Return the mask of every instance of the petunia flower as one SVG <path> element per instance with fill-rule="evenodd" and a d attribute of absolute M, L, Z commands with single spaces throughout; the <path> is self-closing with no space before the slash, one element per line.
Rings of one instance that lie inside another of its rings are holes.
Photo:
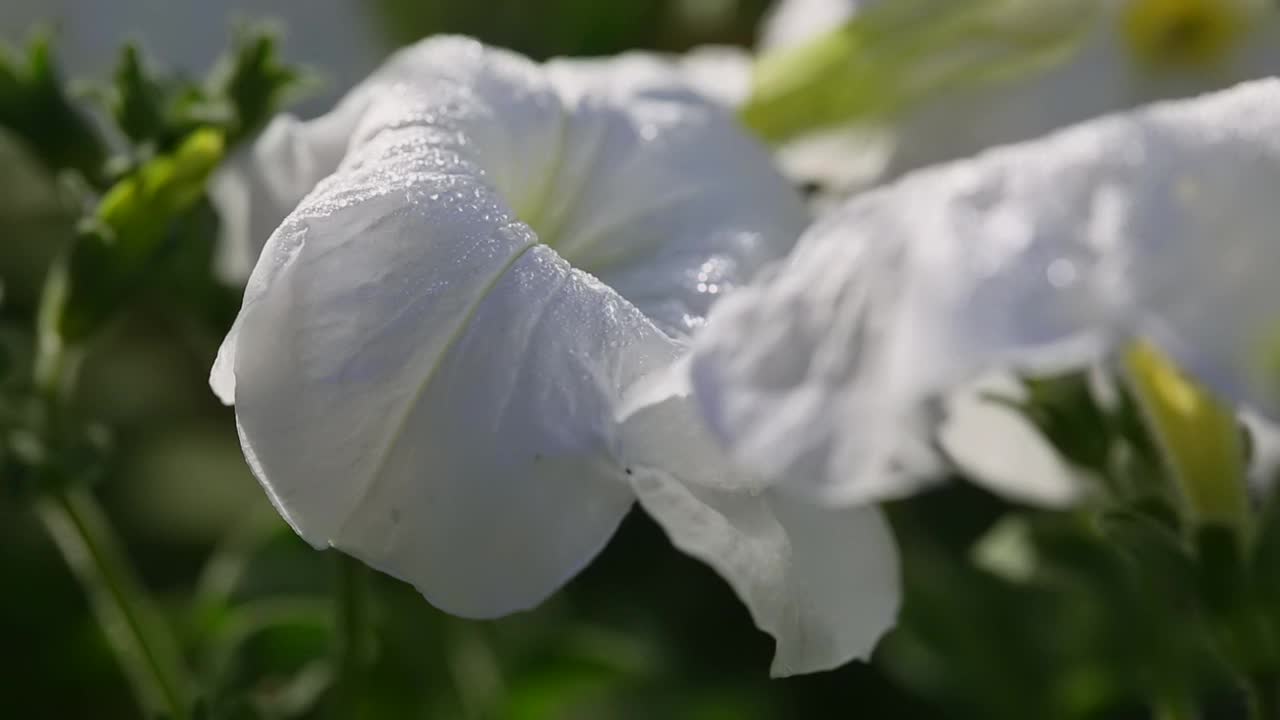
<path fill-rule="evenodd" d="M 268 237 L 292 209 L 322 180 L 336 169 L 370 100 L 396 84 L 412 81 L 421 70 L 420 52 L 412 48 L 398 52 L 344 97 L 332 111 L 308 122 L 288 112 L 276 116 L 253 141 L 235 152 L 216 172 L 210 183 L 210 195 L 222 221 L 217 264 L 219 274 L 230 283 L 242 284 L 253 267 Z M 743 49 L 727 46 L 701 46 L 681 55 L 662 56 L 634 53 L 626 57 L 631 66 L 660 66 L 668 81 L 687 85 L 706 99 L 732 109 L 742 104 L 750 93 L 750 56 Z M 572 64 L 580 69 L 601 65 L 604 61 L 580 60 Z M 654 67 L 646 67 L 645 72 L 655 72 Z"/>
<path fill-rule="evenodd" d="M 885 472 L 926 458 L 939 418 L 939 401 L 984 373 L 1012 371 L 1032 375 L 1089 367 L 1138 340 L 1154 348 L 1228 401 L 1275 421 L 1280 410 L 1280 291 L 1274 281 L 1280 260 L 1274 229 L 1280 224 L 1280 81 L 1266 79 L 1210 95 L 1099 119 L 1027 144 L 999 148 L 966 160 L 925 170 L 857 197 L 808 231 L 788 260 L 755 285 L 738 290 L 717 307 L 696 341 L 688 375 L 711 428 L 738 462 L 797 491 L 840 505 L 908 494 L 918 486 L 917 476 Z"/>
<path fill-rule="evenodd" d="M 812 42 L 852 21 L 844 31 L 855 40 L 849 67 L 829 82 L 861 82 L 869 98 L 880 90 L 866 78 L 890 77 L 895 98 L 878 103 L 869 101 L 844 124 L 825 127 L 792 138 L 783 147 L 783 162 L 795 176 L 841 195 L 928 165 L 962 158 L 992 146 L 1030 140 L 1058 128 L 1158 100 L 1193 96 L 1280 72 L 1280 7 L 1267 0 L 941 0 L 781 0 L 761 28 L 766 50 L 790 49 Z M 885 128 L 887 135 L 871 133 L 872 128 Z"/>
<path fill-rule="evenodd" d="M 270 131 L 289 161 L 275 197 L 282 208 L 303 185 L 316 183 L 270 236 L 250 277 L 241 313 L 223 345 L 210 382 L 222 400 L 234 404 L 245 456 L 279 512 L 301 536 L 316 547 L 333 546 L 416 586 L 436 607 L 467 617 L 493 617 L 535 606 L 579 571 L 604 546 L 636 498 L 682 550 L 707 562 L 730 582 L 760 627 L 776 637 L 775 675 L 826 669 L 867 654 L 895 617 L 899 593 L 895 545 L 877 509 L 825 510 L 775 493 L 770 482 L 734 470 L 702 426 L 687 397 L 644 381 L 677 360 L 714 300 L 790 247 L 806 219 L 802 203 L 724 108 L 694 92 L 674 63 L 636 54 L 603 61 L 554 60 L 544 65 L 464 39 L 438 37 L 403 51 L 327 116 L 311 122 L 282 121 Z"/>
<path fill-rule="evenodd" d="M 1161 100 L 1195 96 L 1280 72 L 1280 8 L 1268 0 L 1071 0 L 1090 19 L 1075 46 L 1058 61 L 1008 82 L 940 93 L 908 113 L 900 127 L 895 157 L 886 174 L 891 178 L 920 167 L 964 157 L 991 146 L 1030 140 L 1061 127 Z"/>
<path fill-rule="evenodd" d="M 758 38 L 758 46 L 763 52 L 791 47 L 796 47 L 813 40 L 849 21 L 864 7 L 880 0 L 777 0 L 768 10 L 761 22 Z"/>

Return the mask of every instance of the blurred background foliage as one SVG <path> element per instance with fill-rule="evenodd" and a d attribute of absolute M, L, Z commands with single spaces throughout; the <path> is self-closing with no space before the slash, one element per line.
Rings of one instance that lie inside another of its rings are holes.
<path fill-rule="evenodd" d="M 71 407 L 88 422 L 70 430 L 63 456 L 93 470 L 93 487 L 201 686 L 203 715 L 212 718 L 301 718 L 320 717 L 509 719 L 664 718 L 695 720 L 851 717 L 1043 720 L 1181 718 L 1198 702 L 1210 718 L 1244 717 L 1246 703 L 1275 701 L 1241 692 L 1240 681 L 1276 667 L 1280 545 L 1269 508 L 1249 542 L 1182 525 L 1164 497 L 1143 492 L 1143 479 L 1159 473 L 1151 441 L 1131 415 L 1100 411 L 1076 377 L 1035 387 L 1037 420 L 1068 456 L 1095 467 L 1126 458 L 1112 476 L 1134 491 L 1134 512 L 1084 518 L 1017 508 L 960 481 L 889 509 L 904 550 L 907 591 L 902 623 L 881 646 L 874 660 L 806 678 L 767 679 L 772 644 L 713 571 L 676 551 L 644 513 L 633 513 L 599 560 L 542 608 L 496 622 L 470 622 L 442 615 L 404 584 L 376 575 L 366 596 L 333 602 L 342 573 L 360 571 L 301 543 L 276 515 L 240 457 L 232 412 L 218 403 L 205 385 L 213 354 L 238 305 L 238 290 L 220 285 L 211 273 L 217 217 L 199 194 L 170 201 L 173 221 L 154 233 L 173 250 L 111 291 L 132 295 L 132 309 L 91 345 Z M 94 188 L 150 172 L 157 157 L 179 157 L 193 127 L 216 128 L 219 142 L 233 143 L 261 121 L 291 79 L 266 47 L 242 35 L 237 76 L 224 70 L 202 85 L 184 81 L 210 66 L 206 48 L 228 46 L 233 2 L 7 2 L 0 13 L 9 42 L 26 37 L 35 17 L 53 21 L 52 56 L 39 45 L 6 61 L 0 74 L 0 367 L 4 417 L 27 413 L 14 390 L 31 371 L 33 321 L 47 270 L 72 239 L 95 230 L 76 225 Z M 284 21 L 283 57 L 310 65 L 328 85 L 311 84 L 310 109 L 368 71 L 383 51 L 436 32 L 462 32 L 539 57 L 652 48 L 677 51 L 703 43 L 751 44 L 766 0 L 375 0 L 369 3 L 263 4 Z M 16 462 L 26 446 L 21 423 L 6 418 L 0 522 L 0 716 L 18 718 L 138 718 L 137 704 L 79 587 L 32 510 L 33 490 Z M 94 103 L 124 132 L 113 154 L 93 141 L 96 120 L 67 108 Z M 365 627 L 360 647 L 337 653 L 343 622 Z M 52 58 L 64 54 L 75 83 L 63 83 Z M 117 51 L 129 34 L 141 41 L 142 54 Z M 1126 447 L 1098 446 L 1100 425 Z M 100 207 L 95 216 L 108 228 L 123 221 Z M 91 275 L 99 260 L 91 254 L 78 272 Z M 180 73 L 156 72 L 168 59 Z M 80 308 L 95 313 L 100 294 Z M 78 181 L 57 169 L 80 169 Z"/>

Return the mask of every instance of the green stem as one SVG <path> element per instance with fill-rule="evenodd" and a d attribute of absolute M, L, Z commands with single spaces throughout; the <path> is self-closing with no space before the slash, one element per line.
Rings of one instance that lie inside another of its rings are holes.
<path fill-rule="evenodd" d="M 36 505 L 37 513 L 66 561 L 88 596 L 95 615 L 143 707 L 151 712 L 164 713 L 174 720 L 189 719 L 191 710 L 186 676 L 171 638 L 155 613 L 148 598 L 123 560 L 118 543 L 101 508 L 87 491 L 76 488 L 51 489 Z"/>
<path fill-rule="evenodd" d="M 368 600 L 367 593 L 368 569 L 359 561 L 347 555 L 337 553 L 337 584 L 335 597 L 336 621 L 335 666 L 335 701 L 336 717 L 349 720 L 359 717 L 360 698 L 363 691 L 368 625 Z"/>
<path fill-rule="evenodd" d="M 50 477 L 34 509 L 86 594 L 94 614 L 141 706 L 150 714 L 163 715 L 172 720 L 186 720 L 192 717 L 191 683 L 177 645 L 123 553 L 122 546 L 102 508 L 88 490 L 66 483 L 64 477 Z M 80 356 L 76 348 L 67 346 L 57 332 L 49 302 L 42 303 L 34 382 L 45 409 L 43 432 L 52 448 L 57 446 L 65 402 L 74 386 Z M 54 277 L 46 289 L 46 299 L 60 294 Z"/>

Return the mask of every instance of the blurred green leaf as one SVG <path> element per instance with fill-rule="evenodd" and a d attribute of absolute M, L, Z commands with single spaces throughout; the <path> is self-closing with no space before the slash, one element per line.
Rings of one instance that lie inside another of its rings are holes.
<path fill-rule="evenodd" d="M 137 46 L 131 43 L 125 45 L 114 78 L 115 93 L 109 103 L 117 125 L 127 137 L 136 143 L 164 137 L 169 133 L 169 110 L 167 106 L 167 93 L 160 82 L 144 64 Z"/>
<path fill-rule="evenodd" d="M 38 32 L 32 38 L 24 55 L 0 47 L 0 125 L 24 141 L 47 167 L 53 171 L 72 170 L 80 173 L 91 182 L 101 182 L 107 154 L 106 146 L 89 119 L 75 105 L 66 91 L 52 55 L 50 35 Z"/>
<path fill-rule="evenodd" d="M 260 718 L 293 718 L 302 716 L 314 708 L 334 678 L 328 658 L 333 644 L 333 615 L 326 599 L 274 598 L 251 602 L 229 609 L 222 619 L 206 661 L 212 718 L 243 717 L 247 711 Z"/>
<path fill-rule="evenodd" d="M 133 567 L 127 560 L 111 527 L 92 495 L 80 488 L 50 492 L 37 503 L 36 510 L 72 571 L 82 585 L 100 625 L 114 649 L 137 694 L 140 705 L 150 713 L 185 718 L 189 714 L 192 683 L 169 627 L 152 606 L 149 596 L 134 575 Z"/>
<path fill-rule="evenodd" d="M 309 76 L 280 60 L 276 33 L 262 27 L 246 26 L 237 31 L 232 50 L 221 59 L 212 71 L 207 85 L 210 97 L 227 105 L 231 112 L 225 127 L 227 142 L 233 145 L 243 140 L 266 124 L 284 104 L 306 88 L 310 81 Z"/>
<path fill-rule="evenodd" d="M 146 64 L 136 44 L 126 44 L 123 49 L 107 97 L 107 107 L 121 132 L 136 145 L 144 149 L 144 155 L 168 152 L 202 125 L 227 125 L 225 113 L 221 116 L 199 86 L 180 78 L 160 74 Z"/>
<path fill-rule="evenodd" d="M 201 126 L 221 129 L 229 146 L 244 140 L 263 126 L 283 105 L 303 92 L 309 83 L 309 76 L 280 60 L 276 33 L 263 25 L 244 25 L 236 29 L 232 47 L 220 57 L 202 84 L 184 77 L 162 73 L 148 66 L 137 47 L 131 44 L 124 47 L 107 96 L 107 107 L 121 132 L 145 152 L 168 152 Z"/>
<path fill-rule="evenodd" d="M 1106 431 L 1112 423 L 1094 396 L 1088 372 L 1075 372 L 1063 375 L 1023 379 L 1027 394 L 1025 401 L 1012 402 L 1069 461 L 1083 468 L 1100 469 L 1106 468 L 1115 437 Z"/>

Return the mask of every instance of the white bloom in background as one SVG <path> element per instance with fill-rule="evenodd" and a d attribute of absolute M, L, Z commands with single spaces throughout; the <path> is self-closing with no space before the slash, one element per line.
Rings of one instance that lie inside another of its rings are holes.
<path fill-rule="evenodd" d="M 1149 342 L 1216 393 L 1275 420 L 1280 409 L 1280 245 L 1275 236 L 1280 223 L 1280 81 L 1267 79 L 1211 95 L 1099 119 L 1031 143 L 991 150 L 975 158 L 914 173 L 896 184 L 862 194 L 807 232 L 790 258 L 755 285 L 738 290 L 715 310 L 696 342 L 690 369 L 694 391 L 713 430 L 738 462 L 804 493 L 841 504 L 910 494 L 916 483 L 883 471 L 919 456 L 937 426 L 935 402 L 986 371 L 1054 372 L 1088 366 L 1137 338 Z"/>
<path fill-rule="evenodd" d="M 900 124 L 894 159 L 886 174 L 891 177 L 924 166 L 961 158 L 995 145 L 1031 140 L 1060 127 L 1160 100 L 1189 97 L 1280 73 L 1280 6 L 1270 0 L 1072 0 L 1081 13 L 1090 12 L 1094 15 L 1077 47 L 1059 62 L 1006 83 L 998 82 L 982 87 L 941 93 L 907 113 Z M 1026 14 L 1030 22 L 1038 16 L 1034 11 Z"/>
<path fill-rule="evenodd" d="M 694 48 L 683 54 L 672 57 L 685 81 L 694 87 L 701 94 L 718 102 L 728 109 L 737 109 L 750 97 L 752 78 L 752 57 L 748 50 L 737 46 L 719 45 L 708 45 Z"/>
<path fill-rule="evenodd" d="M 637 382 L 673 363 L 718 296 L 788 250 L 805 221 L 803 206 L 758 147 L 721 107 L 692 92 L 673 63 L 634 54 L 606 61 L 552 61 L 544 65 L 459 38 L 437 38 L 403 51 L 327 117 L 307 123 L 279 120 L 259 146 L 262 158 L 285 157 L 278 193 L 250 192 L 283 208 L 302 186 L 315 185 L 270 237 L 248 283 L 243 307 L 210 378 L 219 397 L 234 403 L 245 455 L 281 514 L 312 545 L 336 547 L 415 585 L 435 606 L 463 616 L 492 617 L 535 606 L 575 574 L 604 546 L 635 498 L 663 526 L 675 545 L 714 566 L 742 597 L 757 624 L 777 638 L 776 675 L 825 669 L 866 654 L 895 618 L 899 590 L 895 546 L 877 508 L 830 511 L 779 496 L 768 482 L 733 471 L 685 397 Z M 646 401 L 633 413 L 626 398 L 640 393 Z"/>
<path fill-rule="evenodd" d="M 790 140 L 776 148 L 776 159 L 787 176 L 798 182 L 837 192 L 874 183 L 884 172 L 891 159 L 894 146 L 892 134 L 886 128 L 868 125 L 819 130 Z M 761 21 L 756 47 L 760 53 L 769 53 L 798 47 L 815 40 L 848 22 L 864 9 L 884 0 L 777 0 Z M 818 209 L 823 209 L 828 197 L 819 197 Z M 750 96 L 748 92 L 739 104 Z"/>
<path fill-rule="evenodd" d="M 860 124 L 809 133 L 781 144 L 776 157 L 790 178 L 822 188 L 814 202 L 819 210 L 834 208 L 841 197 L 924 166 L 970 155 L 988 147 L 1032 139 L 1063 126 L 1158 99 L 1193 95 L 1280 71 L 1280 15 L 1274 3 L 1251 0 L 783 0 L 774 6 L 761 31 L 765 51 L 796 47 L 812 41 L 862 13 L 880 12 L 879 24 L 896 13 L 916 13 L 917 21 L 901 26 L 912 31 L 965 5 L 986 11 L 981 30 L 933 34 L 935 46 L 918 56 L 921 77 L 938 68 L 980 59 L 988 44 L 1016 46 L 1020 36 L 1034 47 L 1078 35 L 1065 52 L 1036 60 L 1032 67 L 976 84 L 942 85 L 922 103 L 911 105 L 879 124 Z M 946 398 L 948 418 L 937 439 L 969 477 L 995 490 L 1035 504 L 1061 506 L 1080 496 L 1080 475 L 1014 409 L 984 399 L 985 386 L 961 389 Z M 994 378 L 1004 396 L 1018 391 L 1008 377 Z M 893 52 L 885 49 L 879 62 L 893 62 Z M 883 47 L 892 49 L 894 40 L 887 37 Z"/>
<path fill-rule="evenodd" d="M 937 28 L 924 52 L 915 46 L 897 54 L 891 30 L 883 31 L 874 62 L 917 68 L 906 75 L 931 84 L 923 102 L 911 103 L 893 117 L 865 119 L 861 127 L 828 129 L 799 137 L 782 146 L 782 161 L 792 175 L 841 194 L 929 165 L 961 158 L 992 146 L 1030 140 L 1058 128 L 1158 100 L 1192 96 L 1280 72 L 1280 7 L 1269 0 L 880 0 L 780 0 L 763 25 L 764 50 L 802 45 L 854 18 L 877 13 L 889 18 L 901 8 L 914 8 L 919 20 L 902 26 L 904 39 L 921 38 L 921 28 L 935 18 L 957 25 L 946 12 L 926 12 L 931 3 L 949 11 L 971 6 L 984 15 L 953 31 Z M 982 60 L 991 46 L 1035 48 L 1072 38 L 1066 51 L 1035 60 L 1033 66 L 978 81 L 925 81 L 940 69 Z M 883 123 L 890 132 L 887 137 L 869 133 L 866 127 Z"/>
<path fill-rule="evenodd" d="M 761 23 L 757 47 L 764 51 L 798 46 L 815 39 L 850 20 L 863 8 L 877 0 L 778 0 L 767 12 Z"/>
<path fill-rule="evenodd" d="M 972 482 L 1010 500 L 1040 507 L 1063 508 L 1072 506 L 1085 496 L 1089 470 L 1076 467 L 1066 460 L 1031 421 L 1009 402 L 1026 400 L 1026 391 L 1021 383 L 1007 373 L 990 373 L 947 394 L 939 409 L 941 422 L 937 429 L 937 444 L 948 460 Z M 931 478 L 919 473 L 909 479 L 912 484 L 922 484 L 943 475 L 935 472 Z"/>

